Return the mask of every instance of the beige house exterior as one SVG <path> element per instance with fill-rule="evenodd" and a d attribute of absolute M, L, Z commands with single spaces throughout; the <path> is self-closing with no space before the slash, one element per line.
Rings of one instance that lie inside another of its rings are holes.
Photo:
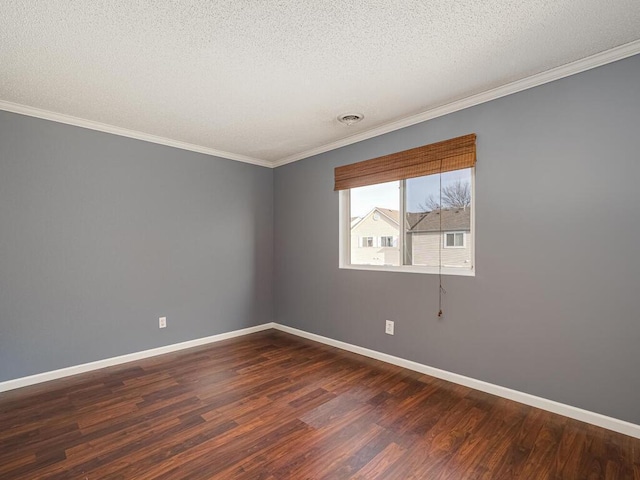
<path fill-rule="evenodd" d="M 457 267 L 470 268 L 472 264 L 471 245 L 471 211 L 470 207 L 418 213 L 407 213 L 407 223 L 406 250 L 411 256 L 406 262 L 414 265 L 440 266 L 440 254 L 442 267 Z"/>
<path fill-rule="evenodd" d="M 372 265 L 398 265 L 400 257 L 398 245 L 399 227 L 399 211 L 376 207 L 363 217 L 352 220 L 351 231 L 351 264 Z"/>
<path fill-rule="evenodd" d="M 471 212 L 469 207 L 417 213 L 410 212 L 406 214 L 405 223 L 406 258 L 404 264 L 430 266 L 438 266 L 441 258 L 443 267 L 453 267 L 470 268 L 472 259 L 471 248 Z M 363 217 L 351 219 L 351 264 L 370 265 L 400 265 L 399 234 L 399 211 L 376 207 Z"/>

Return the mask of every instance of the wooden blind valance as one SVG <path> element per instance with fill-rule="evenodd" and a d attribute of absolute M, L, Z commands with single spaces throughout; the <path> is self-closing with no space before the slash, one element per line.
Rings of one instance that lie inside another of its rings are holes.
<path fill-rule="evenodd" d="M 335 182 L 334 190 L 341 190 L 439 173 L 474 167 L 476 162 L 476 134 L 470 134 L 463 136 L 387 155 L 373 159 L 335 168 Z"/>

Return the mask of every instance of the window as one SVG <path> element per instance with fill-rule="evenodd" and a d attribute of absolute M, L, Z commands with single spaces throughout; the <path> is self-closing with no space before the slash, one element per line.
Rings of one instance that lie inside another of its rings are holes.
<path fill-rule="evenodd" d="M 426 273 L 439 273 L 465 275 L 474 275 L 474 224 L 475 136 L 473 136 L 473 162 L 464 161 L 444 171 L 440 169 L 442 161 L 438 161 L 438 167 L 430 166 L 426 175 L 412 176 L 385 182 L 340 188 L 340 268 L 348 268 Z M 399 162 L 390 162 L 396 169 Z M 361 163 L 375 162 L 380 159 L 375 159 Z M 336 168 L 336 185 L 339 180 Z M 376 247 L 364 249 L 357 247 Z"/>
<path fill-rule="evenodd" d="M 373 237 L 362 237 L 361 240 L 361 247 L 373 247 Z"/>
<path fill-rule="evenodd" d="M 464 232 L 444 232 L 444 248 L 464 248 L 465 244 L 464 239 Z"/>

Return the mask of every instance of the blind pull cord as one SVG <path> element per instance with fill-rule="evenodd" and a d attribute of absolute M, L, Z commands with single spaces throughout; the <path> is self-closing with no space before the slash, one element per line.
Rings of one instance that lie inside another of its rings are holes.
<path fill-rule="evenodd" d="M 442 285 L 442 244 L 444 240 L 443 236 L 442 223 L 443 208 L 442 207 L 442 160 L 440 160 L 439 185 L 439 253 L 439 310 L 437 315 L 440 319 L 443 315 L 442 304 L 442 300 L 443 294 L 447 294 Z"/>

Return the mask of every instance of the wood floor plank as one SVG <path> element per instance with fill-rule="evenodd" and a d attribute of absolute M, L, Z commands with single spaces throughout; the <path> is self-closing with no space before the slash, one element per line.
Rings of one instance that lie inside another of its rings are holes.
<path fill-rule="evenodd" d="M 0 479 L 37 479 L 167 479 L 314 480 L 503 479 L 640 479 L 640 440 L 635 439 L 494 396 L 280 332 L 271 330 L 0 394 Z"/>
<path fill-rule="evenodd" d="M 376 455 L 351 477 L 352 480 L 375 480 L 389 478 L 384 476 L 384 474 L 389 467 L 397 462 L 404 454 L 406 449 L 395 443 L 391 443 Z"/>

